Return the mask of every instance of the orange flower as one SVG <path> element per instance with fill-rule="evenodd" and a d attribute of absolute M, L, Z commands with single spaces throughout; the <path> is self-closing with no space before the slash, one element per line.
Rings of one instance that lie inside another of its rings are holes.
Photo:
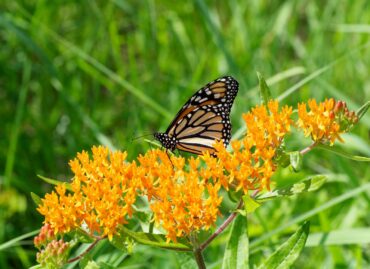
<path fill-rule="evenodd" d="M 340 101 L 337 102 L 333 99 L 327 99 L 323 102 L 317 104 L 316 100 L 312 99 L 308 101 L 309 111 L 308 111 L 305 103 L 298 104 L 298 112 L 299 118 L 297 121 L 297 126 L 302 129 L 306 137 L 310 135 L 313 141 L 322 143 L 329 142 L 332 146 L 336 139 L 342 142 L 343 141 L 340 135 L 348 130 L 358 119 L 354 112 L 349 112 L 344 102 Z"/>

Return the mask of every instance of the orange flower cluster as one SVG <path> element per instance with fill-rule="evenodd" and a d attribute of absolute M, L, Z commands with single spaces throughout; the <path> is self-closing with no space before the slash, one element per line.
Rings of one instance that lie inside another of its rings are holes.
<path fill-rule="evenodd" d="M 344 102 L 340 101 L 337 102 L 333 99 L 327 99 L 323 102 L 317 104 L 316 100 L 312 99 L 308 101 L 309 111 L 308 111 L 305 103 L 298 104 L 298 114 L 299 118 L 297 121 L 297 126 L 303 130 L 306 137 L 311 136 L 312 140 L 316 142 L 324 143 L 328 141 L 332 146 L 337 138 L 342 143 L 343 141 L 340 134 L 348 131 L 349 126 L 354 124 L 358 119 L 354 112 L 349 112 Z"/>
<path fill-rule="evenodd" d="M 208 156 L 203 157 L 207 165 L 201 174 L 206 178 L 217 178 L 227 190 L 229 185 L 236 187 L 236 191 L 242 189 L 244 193 L 257 189 L 261 190 L 270 188 L 270 179 L 276 168 L 276 165 L 273 160 L 276 150 L 281 144 L 285 135 L 289 132 L 292 121 L 290 117 L 292 113 L 292 107 L 284 106 L 279 113 L 278 101 L 270 101 L 267 106 L 257 106 L 248 113 L 243 115 L 247 128 L 247 133 L 241 141 L 232 141 L 233 153 L 227 152 L 221 143 L 216 144 L 218 161 Z"/>
<path fill-rule="evenodd" d="M 126 216 L 132 214 L 132 206 L 136 199 L 136 188 L 137 180 L 131 175 L 137 166 L 133 163 L 125 163 L 126 153 L 120 152 L 109 152 L 108 148 L 100 147 L 92 147 L 92 161 L 86 152 L 79 153 L 76 158 L 70 162 L 71 168 L 75 175 L 71 184 L 72 193 L 67 193 L 65 184 L 61 184 L 56 187 L 56 191 L 46 195 L 38 209 L 41 214 L 45 216 L 45 222 L 51 225 L 55 233 L 63 233 L 68 232 L 72 229 L 80 227 L 86 227 L 89 234 L 107 236 L 111 239 L 116 229 L 117 225 L 127 223 Z"/>
<path fill-rule="evenodd" d="M 150 203 L 150 207 L 154 214 L 154 220 L 156 224 L 161 226 L 167 231 L 167 235 L 168 240 L 176 241 L 176 238 L 190 234 L 201 229 L 207 229 L 214 224 L 219 213 L 219 208 L 222 198 L 218 194 L 220 187 L 220 183 L 213 184 L 202 179 L 198 172 L 200 162 L 198 157 L 197 159 L 191 158 L 188 163 L 188 167 L 185 167 L 185 158 L 172 156 L 171 157 L 172 166 L 166 153 L 160 150 L 153 150 L 144 155 L 139 157 L 140 166 L 145 170 L 145 177 L 142 177 L 142 189 L 143 194 L 147 195 Z"/>

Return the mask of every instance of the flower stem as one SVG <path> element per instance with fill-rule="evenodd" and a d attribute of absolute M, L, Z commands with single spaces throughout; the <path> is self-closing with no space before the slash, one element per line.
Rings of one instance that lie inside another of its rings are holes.
<path fill-rule="evenodd" d="M 319 143 L 317 141 L 313 143 L 309 146 L 301 150 L 300 153 L 303 155 L 310 151 L 311 150 Z"/>
<path fill-rule="evenodd" d="M 238 214 L 236 211 L 232 213 L 224 222 L 204 243 L 200 245 L 200 249 L 201 251 L 205 249 L 222 231 L 233 221 Z M 243 205 L 243 201 L 241 199 L 238 206 L 236 209 L 240 209 Z"/>
<path fill-rule="evenodd" d="M 199 269 L 206 269 L 205 263 L 202 255 L 202 251 L 198 246 L 198 248 L 194 250 L 194 253 L 195 259 L 197 263 Z"/>
<path fill-rule="evenodd" d="M 193 246 L 193 251 L 195 259 L 197 263 L 199 269 L 206 269 L 206 268 L 203 256 L 202 255 L 202 250 L 199 245 L 198 239 L 196 234 L 192 234 L 191 236 L 190 234 L 190 240 Z"/>
<path fill-rule="evenodd" d="M 93 248 L 94 248 L 97 243 L 101 240 L 105 238 L 106 237 L 98 237 L 85 251 L 78 256 L 67 261 L 67 263 L 71 263 L 80 259 L 85 255 Z"/>

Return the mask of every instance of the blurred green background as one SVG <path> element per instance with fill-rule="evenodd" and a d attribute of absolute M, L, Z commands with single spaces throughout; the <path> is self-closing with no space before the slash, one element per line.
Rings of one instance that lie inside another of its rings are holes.
<path fill-rule="evenodd" d="M 189 1 L 55 1 L 1 1 L 0 6 L 0 210 L 0 268 L 26 268 L 35 263 L 35 250 L 30 236 L 11 244 L 11 240 L 38 229 L 43 222 L 30 198 L 30 191 L 42 196 L 53 188 L 37 178 L 37 174 L 66 181 L 71 175 L 67 162 L 82 150 L 89 150 L 92 145 L 104 144 L 116 149 L 127 150 L 130 161 L 153 146 L 143 139 L 131 140 L 137 136 L 164 130 L 180 107 L 200 86 L 222 75 L 233 75 L 240 83 L 240 89 L 232 110 L 233 133 L 243 133 L 241 114 L 259 102 L 256 71 L 261 72 L 267 79 L 274 97 L 279 97 L 282 103 L 295 106 L 297 102 L 315 98 L 320 101 L 328 97 L 344 100 L 355 111 L 370 97 L 370 2 L 366 0 L 326 0 L 248 1 L 236 0 L 216 2 L 199 0 Z M 317 192 L 267 203 L 249 217 L 252 263 L 258 264 L 295 230 L 301 217 L 311 219 L 311 233 L 333 232 L 334 243 L 313 244 L 306 247 L 295 268 L 370 268 L 370 262 L 370 195 L 369 188 L 362 188 L 370 179 L 369 163 L 360 163 L 320 150 L 314 150 L 305 157 L 302 172 L 293 175 L 288 169 L 279 170 L 275 177 L 278 184 L 319 173 L 329 175 L 330 181 Z M 180 268 L 179 258 L 171 252 L 140 246 L 130 255 L 123 255 L 103 242 L 92 254 L 115 267 L 136 268 Z M 370 118 L 369 112 L 345 139 L 346 144 L 336 143 L 336 147 L 355 155 L 370 156 L 369 132 Z M 220 268 L 227 235 L 225 232 L 204 252 L 208 268 Z M 311 142 L 299 135 L 291 138 L 287 148 L 298 151 Z M 337 230 L 345 231 L 338 236 Z M 357 227 L 365 228 L 359 233 Z"/>

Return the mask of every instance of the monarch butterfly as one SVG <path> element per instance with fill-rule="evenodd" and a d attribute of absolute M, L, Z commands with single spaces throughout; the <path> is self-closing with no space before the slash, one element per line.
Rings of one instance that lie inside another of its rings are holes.
<path fill-rule="evenodd" d="M 207 151 L 213 156 L 216 150 L 212 145 L 217 141 L 223 141 L 225 147 L 228 145 L 231 137 L 231 125 L 229 116 L 232 105 L 238 91 L 239 84 L 232 76 L 226 76 L 217 79 L 209 83 L 197 91 L 183 106 L 177 114 L 167 129 L 165 133 L 154 133 L 154 138 L 158 140 L 166 150 L 174 151 L 175 149 L 200 155 Z"/>

